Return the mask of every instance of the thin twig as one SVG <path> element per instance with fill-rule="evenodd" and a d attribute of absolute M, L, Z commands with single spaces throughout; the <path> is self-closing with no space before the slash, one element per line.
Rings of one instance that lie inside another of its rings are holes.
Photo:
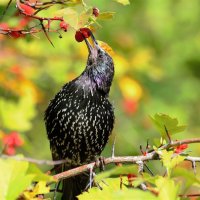
<path fill-rule="evenodd" d="M 70 161 L 66 159 L 67 160 L 59 160 L 55 161 L 49 160 L 40 160 L 32 158 L 26 157 L 13 156 L 9 156 L 4 154 L 2 154 L 1 153 L 0 158 L 7 159 L 13 159 L 19 161 L 25 161 L 36 164 L 41 165 L 59 165 L 65 163 L 70 163 Z"/>
<path fill-rule="evenodd" d="M 0 22 L 2 20 L 6 13 L 9 7 L 12 2 L 12 0 L 9 0 L 9 1 L 7 5 L 0 18 Z"/>

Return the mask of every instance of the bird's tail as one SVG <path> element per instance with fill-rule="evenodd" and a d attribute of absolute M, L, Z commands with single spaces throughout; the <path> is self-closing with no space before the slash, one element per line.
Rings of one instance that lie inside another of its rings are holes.
<path fill-rule="evenodd" d="M 87 186 L 88 186 L 89 182 L 89 171 L 88 173 L 80 174 L 82 175 L 77 175 L 77 176 L 66 179 L 63 180 L 63 191 L 62 200 L 77 200 L 78 198 L 76 197 L 84 191 L 85 191 Z"/>

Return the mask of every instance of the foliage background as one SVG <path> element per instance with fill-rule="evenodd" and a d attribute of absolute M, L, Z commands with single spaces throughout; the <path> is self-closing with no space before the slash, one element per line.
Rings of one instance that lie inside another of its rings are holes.
<path fill-rule="evenodd" d="M 199 104 L 200 92 L 199 88 L 200 82 L 200 72 L 199 68 L 200 62 L 200 29 L 199 25 L 200 17 L 200 2 L 196 0 L 180 0 L 176 1 L 170 0 L 135 0 L 127 7 L 112 1 L 102 0 L 87 0 L 88 5 L 99 7 L 100 11 L 116 11 L 114 19 L 100 22 L 103 27 L 94 33 L 98 39 L 107 43 L 112 47 L 115 53 L 114 57 L 116 74 L 111 91 L 110 98 L 115 107 L 116 119 L 115 128 L 103 155 L 108 156 L 111 152 L 111 148 L 114 137 L 116 134 L 116 155 L 133 155 L 139 152 L 139 144 L 145 145 L 148 138 L 151 144 L 156 133 L 148 116 L 158 112 L 165 113 L 179 118 L 182 123 L 189 125 L 185 133 L 178 137 L 185 138 L 198 136 L 200 131 L 200 108 Z M 74 38 L 74 31 L 62 33 L 63 39 L 59 38 L 57 34 L 49 34 L 56 48 L 52 47 L 43 34 L 39 34 L 39 39 L 32 36 L 15 40 L 8 37 L 0 36 L 0 128 L 1 132 L 0 137 L 13 131 L 18 131 L 24 140 L 24 145 L 16 151 L 27 156 L 42 159 L 51 159 L 50 151 L 43 120 L 44 111 L 49 101 L 61 87 L 65 83 L 77 76 L 83 71 L 87 57 L 87 50 L 84 43 L 77 43 Z M 199 155 L 200 149 L 195 145 L 190 147 L 191 155 Z M 9 18 L 9 12 L 5 18 L 11 24 L 16 24 L 15 18 Z M 0 1 L 0 13 L 4 9 L 7 1 Z M 13 4 L 10 12 L 15 9 Z M 50 15 L 50 11 L 45 11 Z M 42 166 L 46 169 L 50 167 Z"/>

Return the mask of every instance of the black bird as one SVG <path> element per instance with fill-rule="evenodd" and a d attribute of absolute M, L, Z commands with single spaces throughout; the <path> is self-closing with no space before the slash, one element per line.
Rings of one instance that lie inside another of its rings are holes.
<path fill-rule="evenodd" d="M 108 99 L 109 92 L 112 82 L 114 74 L 114 64 L 112 58 L 99 45 L 91 32 L 91 37 L 93 41 L 93 46 L 85 37 L 85 41 L 89 51 L 89 54 L 85 70 L 76 78 L 63 86 L 62 88 L 51 101 L 45 113 L 45 123 L 53 160 L 70 159 L 72 164 L 65 164 L 63 171 L 95 160 L 96 157 L 100 155 L 106 144 L 112 131 L 114 123 L 114 113 L 113 108 Z M 75 197 L 85 190 L 89 182 L 89 178 L 88 174 L 83 174 L 63 180 L 63 193 L 62 200 L 71 200 L 78 199 Z"/>

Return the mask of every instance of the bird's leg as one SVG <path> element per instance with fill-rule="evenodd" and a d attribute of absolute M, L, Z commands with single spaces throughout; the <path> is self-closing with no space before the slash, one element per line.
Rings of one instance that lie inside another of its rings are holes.
<path fill-rule="evenodd" d="M 89 169 L 89 173 L 90 171 L 89 176 L 89 182 L 85 189 L 86 190 L 91 189 L 89 188 L 93 188 L 92 187 L 94 184 L 95 186 L 94 181 L 95 172 L 93 171 L 94 167 L 95 166 L 90 166 Z"/>
<path fill-rule="evenodd" d="M 59 183 L 56 183 L 53 196 L 53 200 L 56 200 L 57 198 L 57 192 L 59 192 L 59 188 L 61 181 L 57 182 Z"/>

